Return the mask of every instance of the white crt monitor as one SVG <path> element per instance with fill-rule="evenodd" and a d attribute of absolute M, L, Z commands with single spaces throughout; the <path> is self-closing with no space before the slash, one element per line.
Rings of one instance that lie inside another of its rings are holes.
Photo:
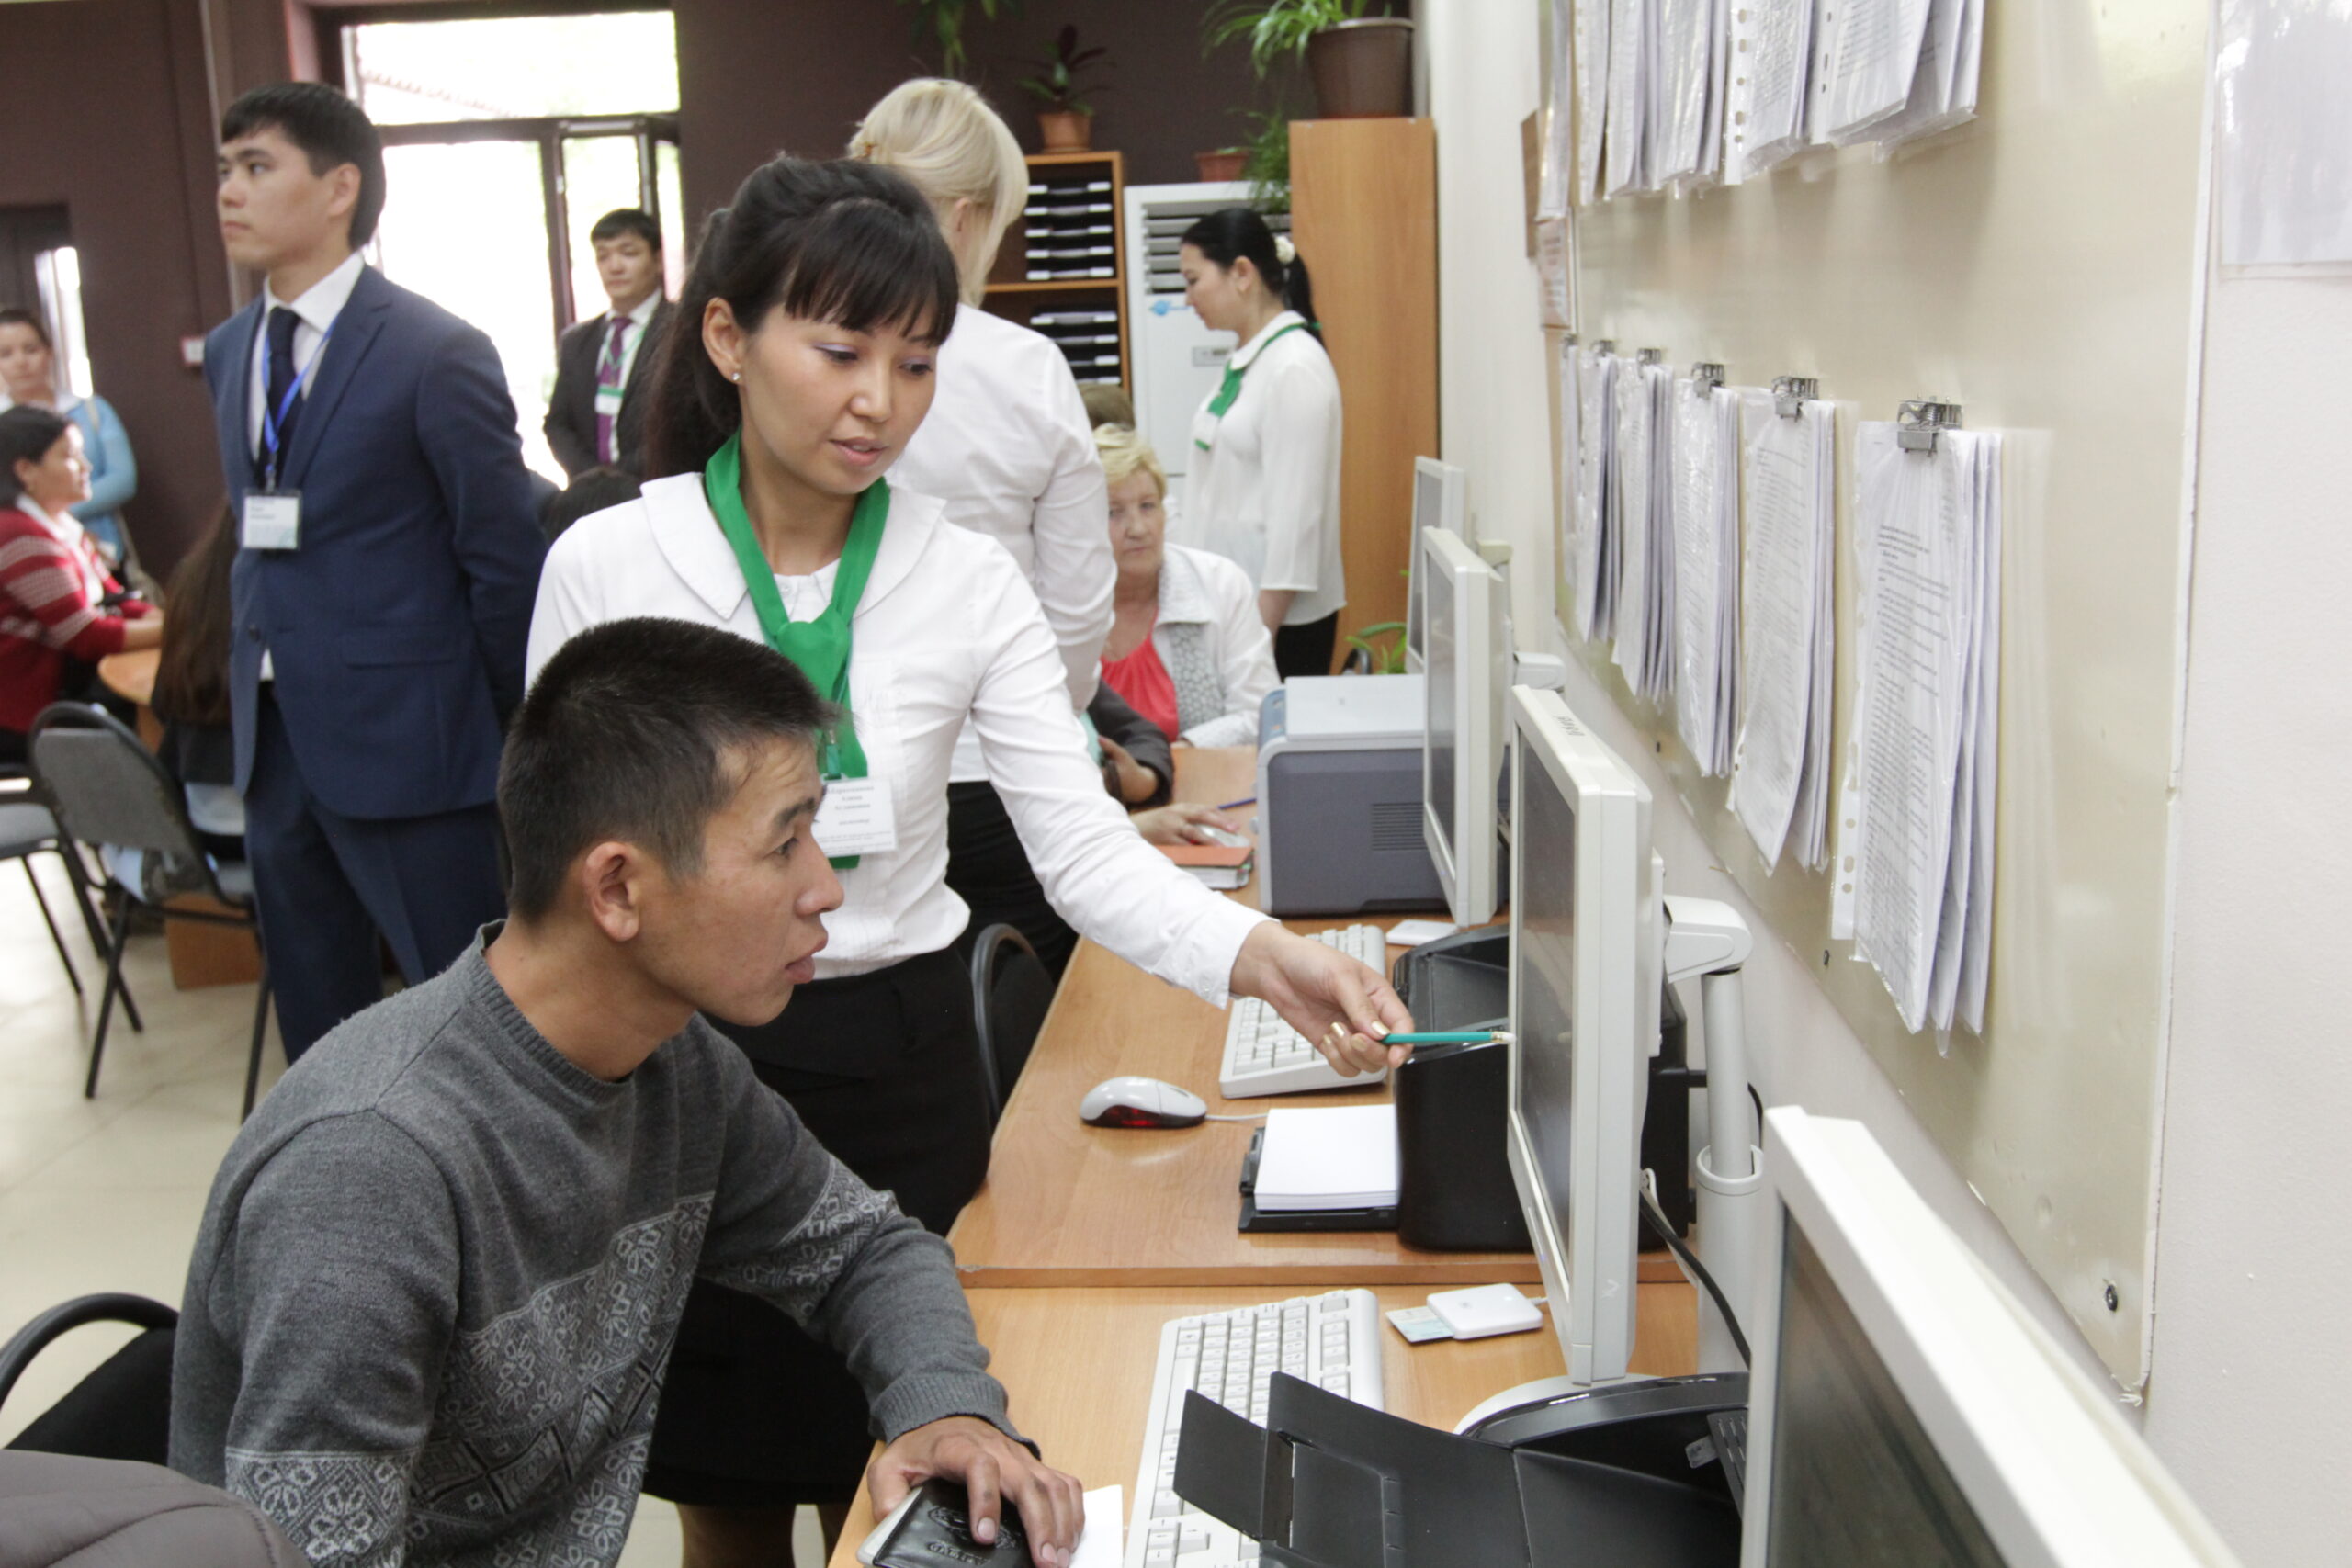
<path fill-rule="evenodd" d="M 1510 684 L 1512 659 L 1507 591 L 1501 576 L 1458 536 L 1430 528 L 1422 532 L 1419 568 L 1426 581 L 1427 642 L 1425 671 L 1423 773 L 1423 837 L 1455 924 L 1481 926 L 1493 919 L 1498 903 L 1498 829 L 1496 808 L 1503 745 L 1503 696 Z"/>
<path fill-rule="evenodd" d="M 1651 797 L 1645 784 L 1553 694 L 1521 686 L 1510 690 L 1513 896 L 1509 941 L 1507 1145 L 1510 1168 L 1536 1252 L 1570 1382 L 1585 1385 L 1625 1378 L 1634 1337 L 1640 1131 L 1645 1107 L 1648 1060 L 1657 1047 L 1662 959 L 1661 905 L 1650 847 Z"/>
<path fill-rule="evenodd" d="M 1766 1229 L 1759 1238 L 1742 1568 L 1795 1568 L 1798 1564 L 1900 1563 L 1908 1568 L 2184 1568 L 2236 1562 L 2138 1435 L 1919 1197 L 1862 1125 L 1778 1107 L 1765 1117 Z"/>
<path fill-rule="evenodd" d="M 1466 502 L 1467 477 L 1464 469 L 1428 457 L 1418 457 L 1415 468 L 1406 628 L 1407 673 L 1421 673 L 1425 667 L 1425 622 L 1422 594 L 1426 575 L 1419 560 L 1420 540 L 1425 530 L 1434 528 L 1468 539 Z"/>

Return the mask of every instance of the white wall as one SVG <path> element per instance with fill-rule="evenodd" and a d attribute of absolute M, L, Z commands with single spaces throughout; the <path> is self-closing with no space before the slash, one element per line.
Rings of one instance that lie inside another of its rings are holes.
<path fill-rule="evenodd" d="M 2352 1137 L 2352 1054 L 2342 1047 L 2338 942 L 2322 897 L 2352 883 L 2352 674 L 2343 655 L 2352 590 L 2352 516 L 2338 456 L 2346 447 L 2342 364 L 2352 337 L 2352 282 L 2217 282 L 2210 309 L 2181 820 L 2173 1030 L 2156 1272 L 2156 1331 L 2143 1427 L 2165 1461 L 2249 1564 L 2335 1563 L 2352 1558 L 2352 1446 L 2332 1433 L 2351 1399 L 2352 1228 L 2328 1155 Z M 1558 647 L 1550 593 L 1553 526 L 1547 399 L 1534 276 L 1524 253 L 1520 122 L 1540 101 L 1539 0 L 1419 0 L 1425 103 L 1438 128 L 1442 437 L 1444 457 L 1468 468 L 1482 533 L 1513 543 L 1515 613 L 1522 649 Z M 1807 973 L 1821 961 L 1768 941 L 1746 972 L 1749 1044 L 1765 1099 L 1865 1122 L 1915 1186 L 2103 1387 L 2113 1385 L 2051 1295 L 1917 1123 Z M 1637 733 L 1572 664 L 1569 702 L 1645 774 L 1657 801 L 1654 829 L 1671 890 L 1726 900 L 1766 928 L 1712 855 Z"/>
<path fill-rule="evenodd" d="M 2344 354 L 2352 344 L 2352 280 L 2216 280 L 2209 296 L 2179 829 L 2173 1018 L 2156 1269 L 2154 1358 L 2145 1431 L 2249 1564 L 2332 1564 L 2352 1560 L 2352 1446 L 2315 1415 L 2352 1404 L 2352 1221 L 2347 1221 L 2340 1153 L 2352 1134 L 2352 1052 L 2346 1051 L 2344 929 L 2330 911 L 2352 883 L 2352 685 L 2346 673 L 2352 576 L 2352 513 L 2345 477 Z"/>

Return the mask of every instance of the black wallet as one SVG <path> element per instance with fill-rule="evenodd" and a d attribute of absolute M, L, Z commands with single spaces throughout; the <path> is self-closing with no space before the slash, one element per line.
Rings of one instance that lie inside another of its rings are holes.
<path fill-rule="evenodd" d="M 1008 1500 L 1001 1505 L 997 1539 L 992 1545 L 981 1545 L 970 1536 L 966 1488 L 953 1482 L 936 1479 L 924 1483 L 877 1528 L 859 1558 L 877 1568 L 938 1568 L 942 1564 L 965 1564 L 971 1568 L 1032 1568 L 1032 1558 L 1019 1516 Z"/>

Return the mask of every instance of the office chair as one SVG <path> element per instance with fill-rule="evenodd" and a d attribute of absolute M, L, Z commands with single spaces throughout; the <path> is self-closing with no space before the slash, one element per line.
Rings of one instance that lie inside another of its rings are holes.
<path fill-rule="evenodd" d="M 38 716 L 28 739 L 34 775 L 59 821 L 73 838 L 162 857 L 186 875 L 186 891 L 205 894 L 228 911 L 192 908 L 154 897 L 144 887 L 125 887 L 107 937 L 107 974 L 93 1042 L 85 1097 L 94 1099 L 116 995 L 124 995 L 121 965 L 133 901 L 147 903 L 164 919 L 242 928 L 258 933 L 250 866 L 240 861 L 216 866 L 197 841 L 181 789 L 133 732 L 110 716 L 85 705 L 52 704 Z M 271 993 L 266 957 L 257 993 L 242 1114 L 249 1115 L 255 1097 Z"/>
<path fill-rule="evenodd" d="M 975 1008 L 984 1073 L 991 1092 L 990 1120 L 993 1124 L 1026 1062 L 1055 995 L 1055 983 L 1027 939 L 1012 925 L 999 922 L 983 929 L 974 940 L 971 964 Z"/>
<path fill-rule="evenodd" d="M 161 1303 L 129 1293 L 102 1293 L 75 1298 L 38 1315 L 0 1348 L 0 1404 L 40 1352 L 67 1332 L 92 1323 L 126 1322 L 143 1330 L 25 1428 L 8 1449 L 160 1464 L 166 1462 L 172 1360 L 178 1312 Z"/>
<path fill-rule="evenodd" d="M 50 807 L 35 791 L 25 789 L 0 794 L 0 861 L 14 860 L 21 862 L 37 906 L 77 998 L 85 995 L 84 987 L 32 864 L 33 855 L 53 853 L 66 868 L 70 889 L 96 949 L 106 951 L 105 931 L 88 900 L 86 872 L 74 848 L 67 842 Z M 126 1009 L 137 1029 L 141 1026 L 125 993 Z"/>

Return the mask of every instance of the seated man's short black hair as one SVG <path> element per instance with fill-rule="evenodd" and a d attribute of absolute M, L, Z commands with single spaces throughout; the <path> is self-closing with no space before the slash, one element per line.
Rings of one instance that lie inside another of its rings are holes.
<path fill-rule="evenodd" d="M 361 189 L 349 217 L 349 244 L 356 251 L 372 238 L 385 203 L 387 180 L 380 138 L 373 123 L 352 99 L 334 87 L 317 82 L 290 82 L 257 87 L 241 96 L 224 111 L 220 136 L 223 144 L 273 128 L 305 154 L 313 175 L 321 177 L 345 163 L 357 166 Z"/>
<path fill-rule="evenodd" d="M 778 739 L 812 746 L 835 716 L 797 666 L 768 647 L 723 630 L 681 620 L 639 617 L 605 623 L 571 638 L 540 671 L 508 729 L 498 785 L 498 803 L 513 864 L 510 909 L 524 920 L 542 919 L 553 909 L 573 861 L 597 843 L 616 840 L 645 847 L 674 875 L 690 878 L 700 871 L 706 826 L 738 787 L 726 754 L 736 748 Z"/>
<path fill-rule="evenodd" d="M 659 223 L 650 213 L 633 208 L 623 208 L 607 212 L 598 219 L 590 231 L 590 243 L 610 242 L 629 233 L 643 239 L 652 252 L 659 254 L 664 249 Z"/>

